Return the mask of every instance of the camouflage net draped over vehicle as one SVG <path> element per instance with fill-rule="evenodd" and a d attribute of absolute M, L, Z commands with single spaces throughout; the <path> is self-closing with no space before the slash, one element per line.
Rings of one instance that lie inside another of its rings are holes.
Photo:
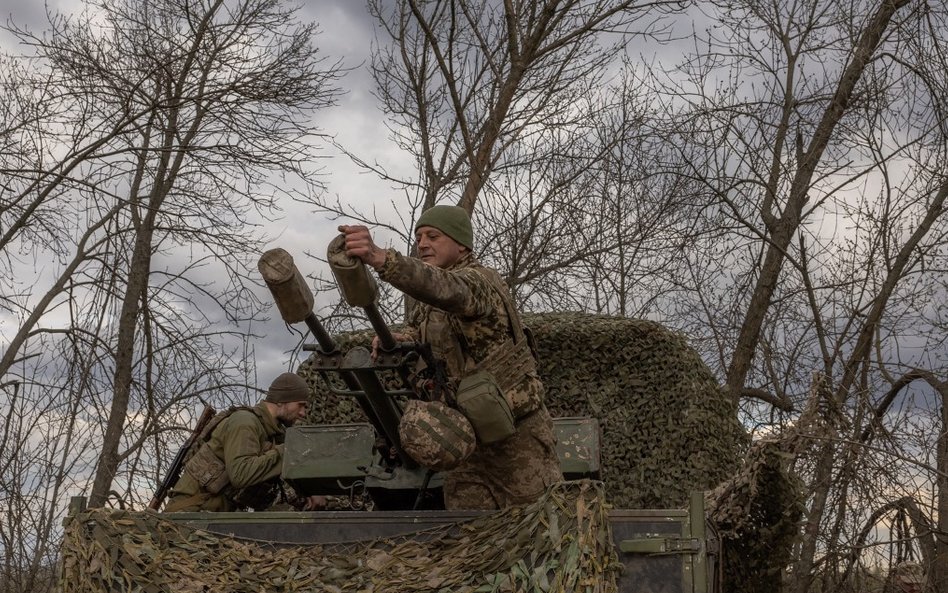
<path fill-rule="evenodd" d="M 598 419 L 602 430 L 601 475 L 610 502 L 618 508 L 677 508 L 685 505 L 692 490 L 712 488 L 736 470 L 748 440 L 737 420 L 735 404 L 718 386 L 715 377 L 683 337 L 652 321 L 576 313 L 546 313 L 523 316 L 526 325 L 532 329 L 537 343 L 540 375 L 546 385 L 546 404 L 554 416 L 590 416 Z M 366 421 L 354 400 L 329 393 L 324 383 L 306 360 L 296 371 L 310 381 L 318 395 L 309 420 L 316 424 Z M 338 336 L 339 347 L 344 351 L 356 345 L 368 346 L 373 332 L 355 332 Z"/>
<path fill-rule="evenodd" d="M 80 513 L 68 523 L 62 547 L 61 593 L 95 593 L 117 591 L 196 593 L 280 591 L 381 593 L 386 592 L 559 592 L 616 593 L 618 564 L 612 541 L 601 482 L 579 481 L 555 485 L 532 505 L 512 508 L 464 522 L 426 530 L 423 539 L 391 538 L 344 546 L 296 545 L 280 546 L 270 542 L 231 538 L 173 523 L 154 513 L 98 509 Z"/>
<path fill-rule="evenodd" d="M 705 495 L 710 518 L 724 544 L 723 570 L 726 577 L 728 593 L 771 593 L 781 591 L 783 584 L 783 569 L 789 565 L 804 507 L 798 479 L 788 470 L 794 456 L 787 454 L 788 443 L 794 442 L 794 438 L 768 437 L 754 444 L 748 452 L 742 470 Z"/>
<path fill-rule="evenodd" d="M 707 503 L 712 523 L 719 529 L 724 549 L 725 582 L 737 593 L 770 593 L 778 590 L 780 572 L 788 563 L 802 502 L 797 483 L 787 470 L 787 455 L 770 442 L 748 451 L 749 438 L 737 419 L 736 405 L 684 337 L 650 321 L 577 313 L 526 314 L 523 319 L 536 338 L 540 373 L 547 391 L 546 402 L 553 416 L 590 416 L 598 419 L 602 430 L 601 475 L 609 501 L 617 508 L 681 508 L 693 489 L 709 492 Z M 352 399 L 328 394 L 322 381 L 306 362 L 298 369 L 320 396 L 310 419 L 313 423 L 363 422 L 363 415 Z M 369 345 L 373 332 L 355 332 L 339 336 L 340 349 Z"/>

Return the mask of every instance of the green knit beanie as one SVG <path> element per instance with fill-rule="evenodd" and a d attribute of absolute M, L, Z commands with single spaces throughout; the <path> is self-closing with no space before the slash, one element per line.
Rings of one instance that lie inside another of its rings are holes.
<path fill-rule="evenodd" d="M 303 378 L 294 373 L 286 372 L 278 376 L 271 384 L 266 396 L 265 401 L 273 403 L 284 403 L 305 401 L 309 398 L 310 392 L 309 386 Z"/>
<path fill-rule="evenodd" d="M 435 205 L 422 213 L 415 226 L 416 232 L 420 227 L 429 226 L 439 230 L 461 245 L 473 250 L 473 232 L 470 218 L 468 214 L 462 207 L 446 205 Z"/>

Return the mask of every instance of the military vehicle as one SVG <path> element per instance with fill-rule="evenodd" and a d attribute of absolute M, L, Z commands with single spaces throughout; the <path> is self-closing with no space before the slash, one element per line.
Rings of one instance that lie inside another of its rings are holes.
<path fill-rule="evenodd" d="M 536 568 L 538 553 L 530 541 L 510 542 L 524 538 L 523 532 L 505 533 L 503 523 L 514 523 L 517 516 L 505 515 L 490 524 L 496 513 L 444 511 L 440 474 L 419 466 L 402 448 L 397 427 L 405 399 L 430 397 L 410 371 L 422 357 L 435 375 L 439 366 L 423 344 L 398 342 L 379 314 L 375 281 L 358 262 L 341 254 L 337 240 L 330 247 L 328 259 L 343 296 L 351 306 L 362 308 L 380 342 L 376 358 L 362 345 L 342 350 L 313 312 L 313 297 L 287 251 L 273 249 L 262 256 L 258 265 L 286 323 L 305 323 L 318 343 L 306 347 L 314 353 L 308 364 L 321 376 L 321 387 L 356 402 L 366 421 L 290 427 L 286 434 L 283 479 L 302 495 L 322 494 L 368 501 L 369 510 L 235 512 L 231 513 L 161 513 L 161 520 L 237 542 L 269 549 L 299 550 L 311 546 L 314 554 L 346 555 L 366 541 L 386 542 L 385 551 L 404 541 L 438 539 L 441 548 L 463 542 L 460 533 L 474 539 L 488 530 L 497 541 L 487 542 L 496 557 L 506 557 L 505 566 L 528 566 L 534 573 L 522 576 L 530 588 L 516 586 L 516 578 L 457 589 L 430 580 L 428 590 L 512 591 L 517 590 L 610 590 L 593 583 L 551 586 L 555 573 L 569 569 L 562 560 L 553 560 L 541 571 Z M 582 545 L 607 547 L 616 566 L 596 568 L 598 575 L 612 570 L 619 591 L 643 593 L 714 593 L 720 590 L 720 541 L 705 515 L 703 492 L 693 492 L 685 508 L 661 509 L 600 509 L 609 524 L 600 526 L 612 541 L 582 541 L 585 536 L 568 530 L 581 528 L 584 512 L 594 513 L 581 498 L 570 499 L 568 514 L 557 518 L 548 510 L 563 502 L 546 498 L 546 509 L 532 509 L 529 522 L 543 524 L 541 536 L 579 548 L 574 557 L 583 557 Z M 602 476 L 600 424 L 595 417 L 556 417 L 557 451 L 570 492 L 597 492 L 596 485 Z M 115 520 L 157 533 L 133 544 L 123 538 L 124 548 L 138 551 L 159 540 L 167 542 L 171 528 L 161 528 L 124 516 Z M 106 528 L 87 514 L 80 499 L 70 513 L 73 524 L 86 523 L 78 538 L 89 538 Z M 303 570 L 297 567 L 274 576 L 274 590 L 279 590 Z M 70 558 L 67 550 L 65 575 L 75 575 L 82 559 Z M 143 572 L 139 558 L 156 556 L 137 552 L 137 560 L 121 570 Z M 379 551 L 373 552 L 354 564 L 371 566 Z M 416 574 L 436 567 L 423 565 L 414 567 Z M 424 385 L 435 386 L 438 377 L 432 375 Z M 111 559 L 119 566 L 123 560 L 113 552 Z M 198 536 L 175 534 L 190 541 Z M 561 534 L 556 521 L 561 521 L 566 532 Z"/>

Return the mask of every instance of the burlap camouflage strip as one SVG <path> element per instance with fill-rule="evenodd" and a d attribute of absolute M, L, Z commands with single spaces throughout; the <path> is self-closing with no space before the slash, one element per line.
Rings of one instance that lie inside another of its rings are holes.
<path fill-rule="evenodd" d="M 473 593 L 481 591 L 520 591 L 616 593 L 619 565 L 612 542 L 602 487 L 598 482 L 581 481 L 555 485 L 533 505 L 515 507 L 462 523 L 426 530 L 419 539 L 386 539 L 363 543 L 344 549 L 319 546 L 278 546 L 270 542 L 240 540 L 175 524 L 152 512 L 96 510 L 83 512 L 68 523 L 62 547 L 61 593 L 102 593 L 119 590 L 148 593 L 245 592 L 270 591 L 388 593 L 408 591 Z"/>

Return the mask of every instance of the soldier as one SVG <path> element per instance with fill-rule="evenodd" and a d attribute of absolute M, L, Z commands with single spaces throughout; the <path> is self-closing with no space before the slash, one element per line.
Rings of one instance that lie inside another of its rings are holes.
<path fill-rule="evenodd" d="M 173 488 L 165 508 L 167 512 L 190 511 L 231 511 L 251 508 L 261 511 L 275 501 L 281 489 L 280 478 L 283 462 L 283 447 L 284 429 L 306 416 L 310 390 L 304 379 L 293 373 L 283 373 L 271 383 L 266 398 L 253 407 L 236 407 L 221 413 L 210 422 L 196 443 L 179 479 Z M 325 496 L 312 496 L 301 501 L 303 510 L 314 510 L 325 507 Z"/>
<path fill-rule="evenodd" d="M 440 470 L 449 470 L 444 481 L 445 504 L 448 509 L 497 509 L 535 501 L 548 486 L 563 479 L 555 449 L 552 419 L 543 403 L 543 386 L 536 372 L 535 362 L 507 287 L 495 270 L 482 266 L 473 255 L 473 231 L 468 213 L 460 207 L 441 205 L 425 210 L 414 228 L 419 259 L 403 256 L 392 249 L 384 250 L 375 245 L 368 227 L 342 225 L 338 229 L 346 235 L 346 253 L 375 268 L 380 278 L 419 302 L 407 324 L 409 329 L 398 339 L 429 343 L 435 357 L 445 360 L 449 381 L 456 395 L 444 404 L 408 407 L 400 429 L 406 450 L 421 463 Z M 423 435 L 426 430 L 431 437 L 426 444 L 444 449 L 439 468 L 419 458 L 425 446 L 405 441 L 404 435 Z M 476 447 L 466 447 L 474 440 L 446 413 L 459 409 L 470 422 L 477 437 Z M 435 420 L 440 428 L 431 434 Z"/>

